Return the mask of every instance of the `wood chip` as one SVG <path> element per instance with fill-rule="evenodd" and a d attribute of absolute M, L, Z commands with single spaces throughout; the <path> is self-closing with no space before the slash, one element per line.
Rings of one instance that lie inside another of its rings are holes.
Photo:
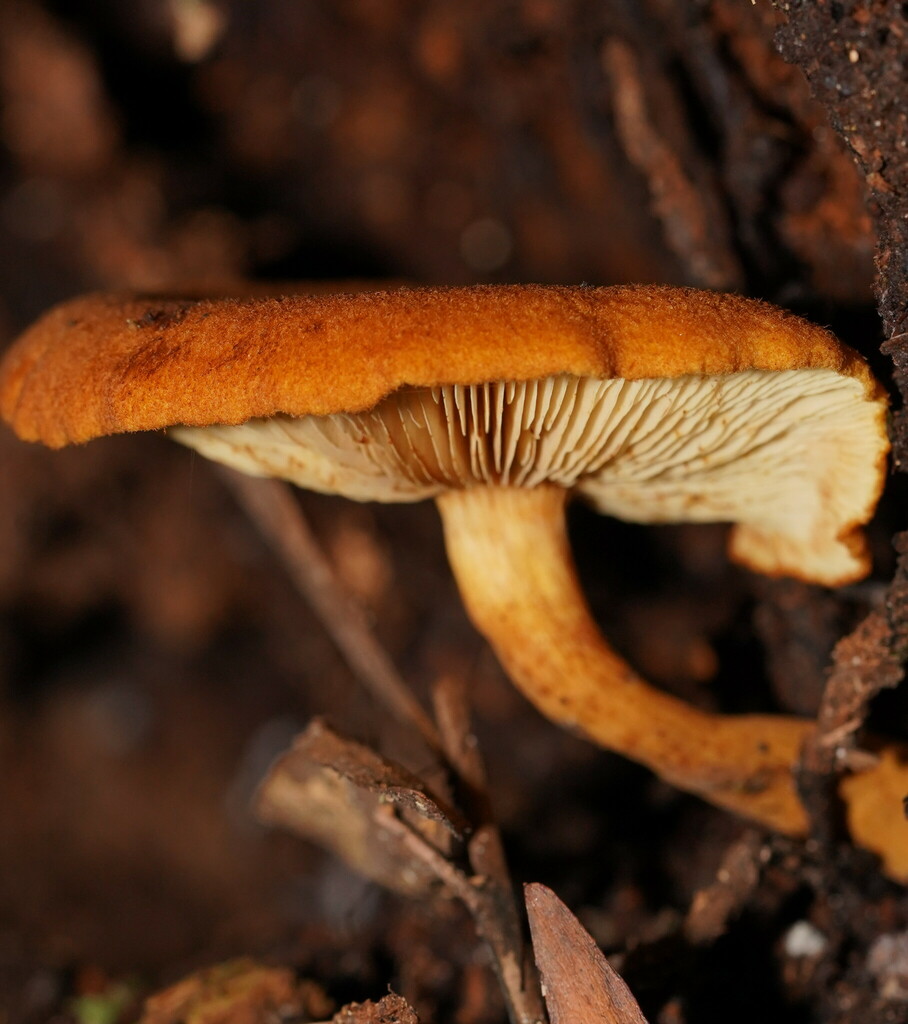
<path fill-rule="evenodd" d="M 625 983 L 612 968 L 591 937 L 576 918 L 551 890 L 539 884 L 526 885 L 526 900 L 536 962 L 542 976 L 545 999 L 552 1024 L 647 1024 L 634 997 Z"/>

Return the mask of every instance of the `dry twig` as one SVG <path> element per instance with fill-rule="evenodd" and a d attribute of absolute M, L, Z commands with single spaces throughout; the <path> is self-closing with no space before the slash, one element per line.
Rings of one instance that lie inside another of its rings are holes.
<path fill-rule="evenodd" d="M 760 879 L 760 854 L 763 847 L 763 838 L 755 831 L 748 831 L 743 837 L 732 843 L 726 851 L 713 883 L 696 892 L 684 922 L 684 935 L 693 944 L 705 944 L 713 941 L 724 933 L 730 919 L 741 911 Z"/>
<path fill-rule="evenodd" d="M 508 1000 L 520 1020 L 540 1020 L 545 1018 L 538 976 L 524 946 L 522 920 L 508 868 L 500 832 L 491 809 L 485 767 L 477 741 L 471 727 L 469 709 L 463 684 L 448 677 L 438 682 L 433 692 L 435 713 L 448 761 L 454 771 L 461 801 L 474 824 L 474 832 L 468 843 L 467 854 L 473 874 L 472 884 L 480 883 L 483 894 L 483 924 L 477 919 L 477 928 L 492 948 Z"/>
<path fill-rule="evenodd" d="M 342 587 L 307 523 L 288 486 L 275 479 L 256 479 L 226 468 L 219 468 L 220 475 L 285 566 L 294 584 L 311 605 L 339 649 L 364 685 L 402 722 L 415 729 L 433 752 L 441 755 L 442 745 L 435 725 L 420 705 L 375 637 L 361 608 Z"/>
<path fill-rule="evenodd" d="M 385 822 L 385 826 L 410 852 L 415 862 L 430 868 L 446 889 L 462 901 L 474 921 L 477 932 L 490 949 L 508 1009 L 509 1017 L 513 1024 L 540 1024 L 544 1019 L 541 1004 L 532 985 L 526 984 L 520 944 L 515 945 L 502 908 L 501 891 L 492 879 L 479 875 L 469 876 L 443 855 L 401 819 L 393 818 Z M 484 830 L 480 829 L 474 838 L 474 843 L 481 837 Z"/>
<path fill-rule="evenodd" d="M 728 288 L 739 282 L 740 270 L 728 239 L 724 213 L 704 183 L 691 180 L 682 164 L 675 146 L 662 137 L 647 107 L 647 91 L 644 72 L 633 49 L 619 38 L 611 38 L 602 49 L 602 64 L 611 86 L 616 133 L 631 163 L 644 175 L 650 195 L 653 211 L 662 223 L 668 245 L 682 261 L 695 280 L 709 287 Z"/>

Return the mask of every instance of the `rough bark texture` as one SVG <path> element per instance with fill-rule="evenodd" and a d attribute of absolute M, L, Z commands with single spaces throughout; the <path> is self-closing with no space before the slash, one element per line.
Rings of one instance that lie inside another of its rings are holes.
<path fill-rule="evenodd" d="M 850 149 L 864 179 L 878 236 L 875 291 L 887 339 L 884 351 L 893 359 L 896 381 L 904 401 L 908 396 L 908 167 L 908 106 L 904 100 L 908 73 L 908 14 L 904 5 L 887 0 L 863 3 L 845 2 L 813 3 L 808 1 L 778 3 L 788 22 L 778 32 L 779 52 L 802 69 L 816 98 L 826 107 L 831 123 Z M 901 466 L 906 457 L 906 428 L 903 413 L 897 417 L 896 456 Z"/>

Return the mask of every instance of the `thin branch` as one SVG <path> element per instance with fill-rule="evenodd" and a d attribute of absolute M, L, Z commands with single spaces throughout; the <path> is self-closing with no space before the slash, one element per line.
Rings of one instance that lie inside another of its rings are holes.
<path fill-rule="evenodd" d="M 541 1024 L 546 1019 L 534 985 L 526 985 L 524 968 L 519 947 L 515 948 L 512 938 L 502 926 L 501 901 L 497 886 L 487 877 L 466 875 L 400 818 L 390 816 L 382 821 L 383 827 L 395 834 L 396 838 L 407 847 L 414 858 L 428 867 L 451 893 L 461 900 L 472 917 L 477 931 L 491 951 L 512 1024 Z"/>
<path fill-rule="evenodd" d="M 401 722 L 415 729 L 433 752 L 443 756 L 442 743 L 435 725 L 416 699 L 372 631 L 363 610 L 343 588 L 312 532 L 289 487 L 278 480 L 255 478 L 218 466 L 219 474 L 282 562 L 296 587 L 308 601 L 336 645 L 360 680 Z"/>
<path fill-rule="evenodd" d="M 447 758 L 454 771 L 461 790 L 458 796 L 465 810 L 477 826 L 468 846 L 469 861 L 474 874 L 484 879 L 483 894 L 488 904 L 485 923 L 481 926 L 477 917 L 477 926 L 498 957 L 510 949 L 507 965 L 515 977 L 508 979 L 503 970 L 499 972 L 503 986 L 521 1020 L 543 1020 L 545 1015 L 539 976 L 525 943 L 522 919 L 508 867 L 500 831 L 493 815 L 487 785 L 487 776 L 480 749 L 472 730 L 466 693 L 461 681 L 449 677 L 440 680 L 433 690 L 433 704 Z"/>
<path fill-rule="evenodd" d="M 739 914 L 760 881 L 762 864 L 763 838 L 757 830 L 749 830 L 727 848 L 713 882 L 696 892 L 684 922 L 684 934 L 689 942 L 700 945 L 713 942 L 725 932 L 731 919 Z"/>
<path fill-rule="evenodd" d="M 479 747 L 471 725 L 469 707 L 463 682 L 452 676 L 444 676 L 434 686 L 432 692 L 433 708 L 446 758 L 454 772 L 462 792 L 458 793 L 459 802 L 472 821 L 478 825 L 493 821 L 488 793 L 486 772 Z"/>

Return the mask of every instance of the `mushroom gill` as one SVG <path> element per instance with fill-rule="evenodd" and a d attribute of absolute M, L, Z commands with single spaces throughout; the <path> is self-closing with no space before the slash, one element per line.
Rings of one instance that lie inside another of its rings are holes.
<path fill-rule="evenodd" d="M 205 455 L 251 473 L 279 476 L 301 486 L 363 500 L 414 501 L 477 485 L 531 488 L 547 482 L 583 495 L 602 512 L 636 522 L 735 522 L 732 548 L 742 561 L 766 572 L 802 571 L 806 559 L 818 567 L 811 577 L 839 583 L 863 570 L 862 550 L 850 536 L 840 537 L 841 523 L 864 522 L 869 510 L 862 496 L 873 489 L 879 449 L 872 427 L 879 409 L 860 400 L 861 383 L 828 370 L 749 371 L 733 374 L 628 380 L 561 375 L 538 380 L 400 389 L 368 411 L 327 416 L 277 416 L 232 426 L 176 427 L 171 435 Z M 836 464 L 835 475 L 816 473 L 816 465 Z"/>

